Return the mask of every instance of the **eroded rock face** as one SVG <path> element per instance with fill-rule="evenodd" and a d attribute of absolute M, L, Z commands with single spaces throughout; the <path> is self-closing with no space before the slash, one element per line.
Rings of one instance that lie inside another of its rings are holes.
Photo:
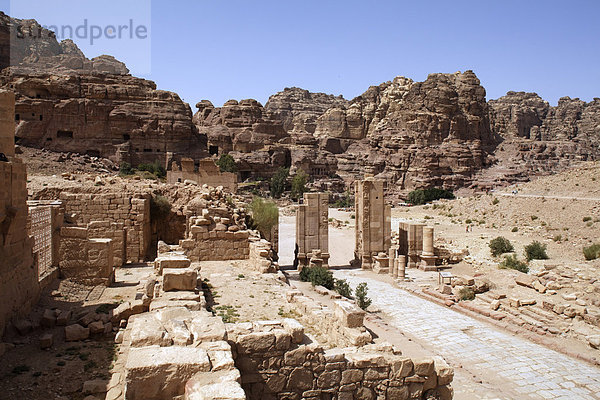
<path fill-rule="evenodd" d="M 35 20 L 17 20 L 2 14 L 0 18 L 0 45 L 3 54 L 10 54 L 10 59 L 0 59 L 6 67 L 9 60 L 12 66 L 5 68 L 0 75 L 0 86 L 16 92 L 15 120 L 16 124 L 16 141 L 27 145 L 61 151 L 69 151 L 105 157 L 117 162 L 126 161 L 135 164 L 157 161 L 167 164 L 167 154 L 197 157 L 206 156 L 205 138 L 198 134 L 192 120 L 191 108 L 174 93 L 156 89 L 154 82 L 130 76 L 125 65 L 111 56 L 104 55 L 88 60 L 73 42 L 67 39 L 58 44 L 52 32 L 45 30 Z"/>
<path fill-rule="evenodd" d="M 496 100 L 490 100 L 488 104 L 490 107 L 492 128 L 494 132 L 498 132 L 504 136 L 508 136 L 530 138 L 532 128 L 541 126 L 550 109 L 548 102 L 544 100 L 535 93 L 517 92 L 508 92 L 506 95 Z M 536 128 L 533 133 L 537 132 Z"/>

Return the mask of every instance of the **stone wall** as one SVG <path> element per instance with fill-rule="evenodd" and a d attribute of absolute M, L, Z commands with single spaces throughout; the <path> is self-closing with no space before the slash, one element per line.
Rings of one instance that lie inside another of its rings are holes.
<path fill-rule="evenodd" d="M 112 242 L 114 267 L 120 267 L 126 263 L 127 259 L 127 236 L 124 224 L 123 222 L 99 221 L 92 221 L 87 226 L 89 238 L 99 238 L 110 239 Z"/>
<path fill-rule="evenodd" d="M 320 265 L 321 264 L 327 266 L 329 257 L 328 246 L 328 193 L 304 193 L 303 204 L 300 204 L 296 212 L 296 258 L 295 263 L 299 269 L 310 264 Z"/>
<path fill-rule="evenodd" d="M 325 306 L 304 295 L 299 290 L 291 290 L 286 295 L 287 301 L 299 312 L 301 322 L 310 328 L 311 332 L 317 335 L 319 343 L 326 344 L 331 347 L 342 347 L 355 346 L 360 347 L 372 342 L 372 336 L 366 329 L 363 324 L 365 312 L 349 301 L 341 299 L 335 301 L 333 308 Z M 325 289 L 321 287 L 317 289 Z"/>
<path fill-rule="evenodd" d="M 62 192 L 59 198 L 65 203 L 66 213 L 71 214 L 71 219 L 79 226 L 86 226 L 93 221 L 112 221 L 102 233 L 102 226 L 98 225 L 92 228 L 96 237 L 111 238 L 115 235 L 115 228 L 112 223 L 122 224 L 126 239 L 126 245 L 124 250 L 127 262 L 141 262 L 145 260 L 149 250 L 151 238 L 150 209 L 150 194 L 131 195 L 123 193 L 110 193 L 90 194 L 68 193 Z M 117 250 L 117 257 L 119 257 L 120 250 Z"/>
<path fill-rule="evenodd" d="M 228 341 L 234 350 L 235 365 L 240 371 L 242 384 L 248 400 L 293 399 L 350 399 L 406 399 L 437 398 L 428 396 L 438 395 L 443 400 L 452 398 L 451 382 L 453 378 L 453 369 L 440 359 L 411 360 L 390 345 L 368 345 L 361 348 L 350 348 L 325 350 L 315 343 L 305 345 L 303 327 L 294 320 L 260 321 L 252 323 L 226 324 Z"/>
<path fill-rule="evenodd" d="M 28 214 L 26 180 L 26 167 L 20 159 L 15 158 L 14 141 L 14 94 L 10 92 L 0 91 L 0 152 L 6 156 L 8 161 L 0 161 L 0 228 L 0 337 L 2 336 L 6 325 L 11 318 L 27 313 L 39 296 L 38 272 L 34 263 L 33 250 L 34 240 L 28 234 L 26 229 Z"/>
<path fill-rule="evenodd" d="M 96 285 L 101 284 L 108 285 L 114 281 L 114 270 L 113 249 L 111 239 L 99 238 L 92 238 L 89 236 L 90 232 L 87 228 L 75 227 L 62 227 L 60 232 L 61 236 L 59 256 L 60 258 L 59 266 L 62 277 L 90 285 Z"/>
<path fill-rule="evenodd" d="M 391 243 L 391 206 L 386 204 L 384 196 L 385 185 L 385 181 L 367 177 L 366 179 L 355 182 L 355 199 L 356 221 L 355 230 L 356 236 L 355 259 L 359 262 L 363 269 L 372 269 L 374 265 L 374 257 L 383 252 L 387 256 Z"/>
<path fill-rule="evenodd" d="M 235 193 L 237 189 L 237 174 L 228 172 L 221 172 L 212 159 L 202 159 L 196 162 L 188 158 L 183 158 L 180 163 L 173 162 L 171 169 L 167 171 L 167 183 L 173 183 L 191 181 L 199 185 L 207 185 L 213 187 L 221 186 L 231 193 Z"/>
<path fill-rule="evenodd" d="M 37 201 L 28 201 L 29 211 L 27 226 L 27 231 L 34 239 L 34 245 L 33 250 L 40 283 L 48 283 L 56 276 L 55 273 L 58 272 L 60 239 L 60 230 L 63 224 L 64 218 L 64 207 L 60 201 L 51 202 Z"/>

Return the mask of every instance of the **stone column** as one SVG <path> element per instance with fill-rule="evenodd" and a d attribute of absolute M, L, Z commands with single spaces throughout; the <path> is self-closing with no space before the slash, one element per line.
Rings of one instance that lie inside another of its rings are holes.
<path fill-rule="evenodd" d="M 396 264 L 398 265 L 397 269 L 397 273 L 395 273 L 395 277 L 399 279 L 404 279 L 405 277 L 406 263 L 406 256 L 404 255 L 400 255 L 397 259 L 398 263 Z"/>
<path fill-rule="evenodd" d="M 434 254 L 433 239 L 434 241 L 434 228 L 432 227 L 427 226 L 423 228 L 423 248 L 422 255 L 427 256 L 433 256 Z"/>
<path fill-rule="evenodd" d="M 420 268 L 427 271 L 434 271 L 437 269 L 435 265 L 436 263 L 436 257 L 434 253 L 433 238 L 434 240 L 434 232 L 433 227 L 423 227 L 422 241 L 423 245 L 421 256 Z"/>
<path fill-rule="evenodd" d="M 389 250 L 389 273 L 390 275 L 394 275 L 396 257 L 397 255 L 398 246 L 394 245 L 396 246 L 391 246 Z"/>

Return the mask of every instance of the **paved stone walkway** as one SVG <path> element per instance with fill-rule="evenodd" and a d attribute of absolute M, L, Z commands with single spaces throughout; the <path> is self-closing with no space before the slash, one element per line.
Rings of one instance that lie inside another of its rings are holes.
<path fill-rule="evenodd" d="M 582 361 L 576 360 L 531 342 L 498 330 L 490 325 L 418 297 L 384 282 L 369 278 L 367 273 L 360 271 L 339 270 L 334 272 L 335 277 L 347 279 L 353 288 L 360 282 L 368 282 L 368 295 L 373 301 L 373 305 L 389 316 L 388 323 L 398 329 L 430 344 L 451 364 L 460 365 L 484 381 L 500 383 L 507 399 L 556 399 L 565 400 L 588 399 L 600 399 L 600 370 Z"/>

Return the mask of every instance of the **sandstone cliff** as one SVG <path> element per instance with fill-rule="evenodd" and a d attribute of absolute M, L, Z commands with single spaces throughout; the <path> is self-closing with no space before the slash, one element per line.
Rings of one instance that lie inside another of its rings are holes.
<path fill-rule="evenodd" d="M 60 151 L 71 151 L 109 158 L 117 162 L 126 161 L 134 164 L 157 161 L 167 163 L 167 157 L 189 156 L 198 157 L 206 155 L 205 138 L 198 134 L 192 120 L 192 113 L 188 104 L 183 102 L 177 94 L 156 89 L 154 82 L 131 76 L 124 64 L 110 56 L 101 56 L 88 60 L 72 41 L 66 40 L 58 44 L 52 32 L 44 29 L 34 20 L 19 20 L 0 14 L 0 54 L 5 56 L 0 60 L 4 68 L 0 74 L 0 86 L 16 92 L 15 120 L 16 124 L 16 142 L 26 145 Z"/>

